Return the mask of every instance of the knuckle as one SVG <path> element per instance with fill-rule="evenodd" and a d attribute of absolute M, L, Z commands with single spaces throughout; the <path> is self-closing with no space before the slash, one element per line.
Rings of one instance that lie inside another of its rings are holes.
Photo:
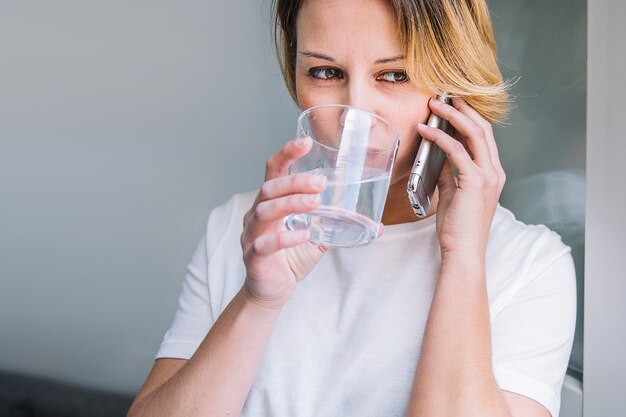
<path fill-rule="evenodd" d="M 481 140 L 486 138 L 485 130 L 481 126 L 477 125 L 472 128 L 472 133 L 477 139 L 481 139 Z"/>
<path fill-rule="evenodd" d="M 243 246 L 242 247 L 243 254 L 242 258 L 244 262 L 246 264 L 250 263 L 254 255 L 253 251 L 252 250 L 252 244 L 249 242 L 245 241 Z"/>
<path fill-rule="evenodd" d="M 476 175 L 476 180 L 477 186 L 483 189 L 487 187 L 488 182 L 487 178 L 481 175 L 477 176 Z"/>
<path fill-rule="evenodd" d="M 245 265 L 247 265 L 249 264 L 251 260 L 251 255 L 250 257 L 249 251 L 244 249 L 244 250 L 243 254 L 242 259 Z"/>
<path fill-rule="evenodd" d="M 498 176 L 494 173 L 495 174 L 489 175 L 486 178 L 486 185 L 490 187 L 491 188 L 495 188 L 497 187 L 499 182 L 498 180 Z"/>
<path fill-rule="evenodd" d="M 506 183 L 507 179 L 506 172 L 505 174 L 504 170 L 500 169 L 499 172 L 500 182 L 501 180 L 502 185 L 504 185 Z"/>
<path fill-rule="evenodd" d="M 287 242 L 286 239 L 287 237 L 285 233 L 279 233 L 276 235 L 276 239 L 279 247 L 284 247 Z"/>
<path fill-rule="evenodd" d="M 252 256 L 259 255 L 261 252 L 263 248 L 263 240 L 259 237 L 255 239 L 254 239 L 250 245 L 249 248 L 248 252 L 249 252 L 248 256 Z"/>
<path fill-rule="evenodd" d="M 259 192 L 259 196 L 261 197 L 265 197 L 268 193 L 270 189 L 271 185 L 272 184 L 268 181 L 265 181 L 261 186 Z"/>
<path fill-rule="evenodd" d="M 264 213 L 265 211 L 262 203 L 259 203 L 254 209 L 252 214 L 252 218 L 256 221 L 262 221 L 264 217 Z"/>
<path fill-rule="evenodd" d="M 268 180 L 261 185 L 259 192 L 259 198 L 260 200 L 264 200 L 268 198 L 271 187 L 271 182 L 270 184 Z"/>
<path fill-rule="evenodd" d="M 501 191 L 503 189 L 507 179 L 506 176 L 506 175 L 503 170 L 499 170 L 498 179 L 499 177 L 498 185 L 498 187 Z"/>
<path fill-rule="evenodd" d="M 453 152 L 456 154 L 463 154 L 465 151 L 465 149 L 462 143 L 456 140 L 453 146 Z"/>
<path fill-rule="evenodd" d="M 289 178 L 289 185 L 292 189 L 298 186 L 298 185 L 301 180 L 301 176 L 299 175 L 291 175 Z"/>
<path fill-rule="evenodd" d="M 436 143 L 440 143 L 444 141 L 445 139 L 445 135 L 442 131 L 438 130 L 437 130 L 432 133 L 432 140 Z"/>

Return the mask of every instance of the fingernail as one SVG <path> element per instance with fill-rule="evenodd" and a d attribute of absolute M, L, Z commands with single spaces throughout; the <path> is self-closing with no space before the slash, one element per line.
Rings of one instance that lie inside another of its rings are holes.
<path fill-rule="evenodd" d="M 436 106 L 441 106 L 442 104 L 438 99 L 434 98 L 432 98 L 431 101 L 432 104 Z"/>
<path fill-rule="evenodd" d="M 315 187 L 321 187 L 325 185 L 327 181 L 327 179 L 325 176 L 317 175 L 313 175 L 310 179 L 310 184 Z"/>
<path fill-rule="evenodd" d="M 310 195 L 305 195 L 304 198 L 305 203 L 317 203 L 319 199 L 319 194 L 308 194 Z"/>
<path fill-rule="evenodd" d="M 303 230 L 298 230 L 294 231 L 294 233 L 296 237 L 296 239 L 301 240 L 309 240 L 310 236 L 310 231 L 307 229 L 301 229 Z"/>
<path fill-rule="evenodd" d="M 421 128 L 423 128 L 427 126 L 426 124 L 422 123 L 418 123 L 418 127 Z"/>
<path fill-rule="evenodd" d="M 303 147 L 307 142 L 309 138 L 307 137 L 300 137 L 302 138 L 298 138 L 295 143 L 297 147 Z"/>

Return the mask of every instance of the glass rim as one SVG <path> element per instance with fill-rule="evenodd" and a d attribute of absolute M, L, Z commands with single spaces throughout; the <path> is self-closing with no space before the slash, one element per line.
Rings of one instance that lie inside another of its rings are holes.
<path fill-rule="evenodd" d="M 390 152 L 399 147 L 400 143 L 400 136 L 395 126 L 386 119 L 385 118 L 365 109 L 349 105 L 339 104 L 321 104 L 302 110 L 297 121 L 299 129 L 302 126 L 301 122 L 306 115 L 316 110 L 327 108 L 336 108 L 353 109 L 367 114 L 371 117 L 373 117 L 381 121 L 391 129 L 395 140 L 393 144 L 387 148 L 378 150 L 381 153 Z M 309 136 L 315 142 L 321 146 L 330 150 L 338 150 L 337 148 L 329 146 L 320 142 L 313 137 Z"/>

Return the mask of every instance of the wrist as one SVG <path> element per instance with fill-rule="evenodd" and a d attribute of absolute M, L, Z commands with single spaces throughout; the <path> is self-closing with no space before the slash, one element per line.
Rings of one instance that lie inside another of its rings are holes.
<path fill-rule="evenodd" d="M 465 248 L 462 250 L 442 250 L 441 255 L 442 259 L 441 268 L 442 272 L 447 271 L 451 271 L 464 274 L 471 273 L 479 274 L 484 276 L 486 260 L 485 250 L 478 248 Z"/>
<path fill-rule="evenodd" d="M 290 297 L 290 294 L 282 295 L 281 296 L 265 297 L 260 296 L 250 289 L 246 280 L 240 291 L 240 294 L 245 304 L 264 312 L 271 313 L 279 313 Z"/>

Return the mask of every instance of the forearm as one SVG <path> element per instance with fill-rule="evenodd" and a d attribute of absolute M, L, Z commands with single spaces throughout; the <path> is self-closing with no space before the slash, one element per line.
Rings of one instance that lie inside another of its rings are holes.
<path fill-rule="evenodd" d="M 194 355 L 183 368 L 159 388 L 148 394 L 134 404 L 129 416 L 135 417 L 146 416 L 194 416 L 198 415 L 225 416 L 238 416 L 242 408 L 260 364 L 275 323 L 279 310 L 262 307 L 248 301 L 243 290 L 238 293 L 220 316 Z"/>
<path fill-rule="evenodd" d="M 409 406 L 408 416 L 427 416 L 431 417 L 446 416 L 487 416 L 491 417 L 510 416 L 507 406 L 493 376 L 491 354 L 490 320 L 484 268 L 484 261 L 479 257 L 470 260 L 466 257 L 451 257 L 443 260 L 439 279 L 429 313 Z"/>

